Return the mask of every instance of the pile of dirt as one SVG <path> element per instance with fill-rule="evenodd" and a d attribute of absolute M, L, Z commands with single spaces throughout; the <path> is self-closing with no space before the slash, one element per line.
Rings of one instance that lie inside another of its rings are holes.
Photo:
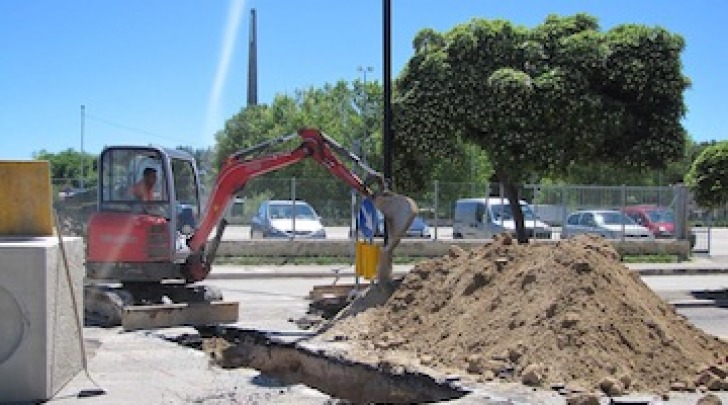
<path fill-rule="evenodd" d="M 87 200 L 81 200 L 78 198 L 67 198 L 54 203 L 55 212 L 59 218 L 62 234 L 66 236 L 73 236 L 86 237 L 86 225 L 91 215 L 96 209 L 96 204 L 95 200 L 89 201 L 86 195 L 83 197 Z"/>
<path fill-rule="evenodd" d="M 384 304 L 337 321 L 319 334 L 321 339 L 348 342 L 351 357 L 422 366 L 480 381 L 513 381 L 540 387 L 567 386 L 587 390 L 600 389 L 610 395 L 649 390 L 655 392 L 702 387 L 710 389 L 728 389 L 728 342 L 709 335 L 694 326 L 645 285 L 638 276 L 620 262 L 618 253 L 603 238 L 584 236 L 551 244 L 518 245 L 506 235 L 495 238 L 493 243 L 468 251 L 452 246 L 450 255 L 418 263 Z"/>

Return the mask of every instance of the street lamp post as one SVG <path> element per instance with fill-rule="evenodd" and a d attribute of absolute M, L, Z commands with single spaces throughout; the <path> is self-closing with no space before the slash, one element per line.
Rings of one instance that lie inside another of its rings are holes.
<path fill-rule="evenodd" d="M 358 66 L 357 71 L 363 73 L 363 79 L 364 99 L 362 109 L 363 122 L 364 130 L 363 138 L 361 144 L 361 150 L 362 158 L 366 163 L 366 149 L 364 146 L 368 139 L 369 134 L 368 131 L 368 121 L 367 123 L 368 116 L 369 104 L 368 100 L 367 83 L 367 72 L 373 72 L 373 67 L 369 66 Z"/>
<path fill-rule="evenodd" d="M 364 131 L 364 135 L 363 139 L 354 139 L 352 146 L 352 152 L 357 155 L 361 156 L 362 161 L 366 163 L 365 143 L 367 139 L 368 135 L 367 115 L 368 109 L 367 76 L 367 72 L 372 72 L 374 67 L 368 66 L 366 67 L 358 66 L 356 71 L 363 73 L 364 102 L 361 111 L 363 119 Z M 357 236 L 356 234 L 357 230 L 357 194 L 353 189 L 351 192 L 351 228 L 350 233 L 356 241 Z"/>
<path fill-rule="evenodd" d="M 80 157 L 80 164 L 81 162 L 80 169 L 80 189 L 84 189 L 84 171 L 85 167 L 84 162 L 84 141 L 85 119 L 85 105 L 81 105 L 81 134 Z"/>

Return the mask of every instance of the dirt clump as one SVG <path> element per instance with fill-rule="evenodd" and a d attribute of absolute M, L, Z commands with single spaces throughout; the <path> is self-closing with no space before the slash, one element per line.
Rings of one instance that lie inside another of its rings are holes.
<path fill-rule="evenodd" d="M 336 321 L 316 338 L 347 343 L 349 356 L 363 360 L 378 359 L 381 363 L 420 366 L 481 381 L 511 381 L 539 387 L 572 387 L 576 390 L 599 390 L 609 395 L 620 395 L 628 392 L 709 389 L 728 389 L 728 343 L 710 335 L 695 327 L 644 284 L 638 275 L 625 267 L 608 241 L 594 236 L 583 236 L 550 244 L 517 244 L 506 236 L 499 236 L 491 243 L 468 251 L 453 246 L 449 255 L 419 263 L 405 276 L 398 287 L 384 304 Z"/>

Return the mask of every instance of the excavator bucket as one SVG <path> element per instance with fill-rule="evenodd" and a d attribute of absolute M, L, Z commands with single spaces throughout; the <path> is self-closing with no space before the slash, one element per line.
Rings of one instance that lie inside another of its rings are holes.
<path fill-rule="evenodd" d="M 411 198 L 390 192 L 386 192 L 379 195 L 374 198 L 374 204 L 383 214 L 388 236 L 386 244 L 381 248 L 377 271 L 379 282 L 389 282 L 392 277 L 393 252 L 408 229 L 418 212 L 418 208 L 415 202 Z"/>

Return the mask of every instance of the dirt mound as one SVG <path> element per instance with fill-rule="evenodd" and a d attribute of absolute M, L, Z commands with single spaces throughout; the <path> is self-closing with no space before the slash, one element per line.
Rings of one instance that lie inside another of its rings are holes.
<path fill-rule="evenodd" d="M 386 359 L 420 365 L 485 381 L 497 379 L 545 387 L 562 385 L 601 390 L 613 395 L 631 391 L 651 390 L 657 392 L 681 388 L 690 389 L 699 385 L 728 390 L 726 379 L 728 344 L 697 329 L 645 285 L 637 275 L 620 263 L 618 254 L 607 241 L 596 237 L 584 236 L 552 244 L 519 245 L 502 235 L 492 243 L 468 252 L 454 246 L 448 256 L 418 263 L 384 304 L 338 321 L 319 336 L 325 339 L 346 340 L 351 344 L 353 357 Z"/>
<path fill-rule="evenodd" d="M 97 189 L 94 187 L 67 197 L 54 201 L 54 210 L 58 216 L 63 235 L 68 236 L 75 236 L 86 237 L 86 225 L 90 217 L 96 210 Z"/>

